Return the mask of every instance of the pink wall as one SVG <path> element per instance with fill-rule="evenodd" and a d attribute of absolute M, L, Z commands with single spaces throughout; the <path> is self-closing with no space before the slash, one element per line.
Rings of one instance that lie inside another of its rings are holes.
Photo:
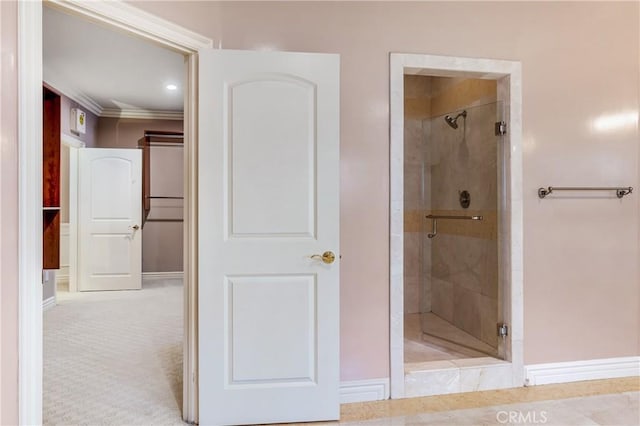
<path fill-rule="evenodd" d="M 17 225 L 18 221 L 17 168 L 18 157 L 17 152 L 17 41 L 16 33 L 17 9 L 15 2 L 1 1 L 0 6 L 0 129 L 0 350 L 0 425 L 17 425 L 18 413 L 17 388 L 18 374 L 18 335 L 17 317 L 18 299 L 17 290 L 18 260 Z"/>
<path fill-rule="evenodd" d="M 135 2 L 137 6 L 211 37 L 224 48 L 247 49 L 270 48 L 279 50 L 341 53 L 341 130 L 342 182 L 341 213 L 342 295 L 341 308 L 342 378 L 348 380 L 388 376 L 388 368 L 389 122 L 389 52 L 422 53 L 517 60 L 522 62 L 524 110 L 525 363 L 536 363 L 634 355 L 639 354 L 638 193 L 621 201 L 608 199 L 537 199 L 536 188 L 545 185 L 638 185 L 638 127 L 605 134 L 591 131 L 592 120 L 604 114 L 638 109 L 639 36 L 638 3 L 460 2 L 278 2 L 189 2 L 171 3 Z"/>
<path fill-rule="evenodd" d="M 598 199 L 537 199 L 536 188 L 543 185 L 574 184 L 620 184 L 638 186 L 638 126 L 601 135 L 590 130 L 595 117 L 624 110 L 638 110 L 639 86 L 638 3 L 544 2 L 449 3 L 423 2 L 280 3 L 136 2 L 137 6 L 222 42 L 222 47 L 249 49 L 268 47 L 284 50 L 341 53 L 342 251 L 342 380 L 388 377 L 388 282 L 389 52 L 409 52 L 522 60 L 524 85 L 525 363 L 535 363 L 633 355 L 640 354 L 638 197 L 637 192 L 621 201 Z M 16 180 L 15 67 L 11 56 L 15 49 L 15 3 L 0 2 L 2 14 L 2 189 L 2 364 L 2 424 L 15 424 L 17 408 L 16 362 Z"/>
<path fill-rule="evenodd" d="M 183 270 L 183 230 L 182 223 L 174 222 L 147 222 L 143 229 L 143 247 L 142 252 L 143 272 L 175 272 Z M 103 118 L 98 119 L 96 142 L 96 147 L 109 148 L 137 148 L 137 142 L 144 134 L 144 130 L 171 131 L 183 131 L 183 120 L 158 120 Z M 152 195 L 167 196 L 181 196 L 183 191 L 183 155 L 184 151 L 180 148 L 153 148 L 151 152 L 151 181 Z M 170 218 L 181 217 L 181 209 L 171 209 L 166 216 L 160 216 Z M 158 217 L 158 209 L 152 210 L 150 217 Z M 170 205 L 182 205 L 173 201 Z M 157 172 L 162 169 L 162 173 Z"/>

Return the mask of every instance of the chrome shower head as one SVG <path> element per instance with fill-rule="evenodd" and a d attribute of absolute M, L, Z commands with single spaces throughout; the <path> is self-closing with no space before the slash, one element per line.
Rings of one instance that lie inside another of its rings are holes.
<path fill-rule="evenodd" d="M 446 115 L 445 117 L 445 121 L 446 121 L 448 125 L 454 129 L 457 129 L 458 127 L 457 121 L 456 118 Z"/>
<path fill-rule="evenodd" d="M 447 124 L 454 129 L 458 129 L 457 119 L 462 116 L 465 120 L 467 115 L 467 111 L 463 109 L 463 111 L 454 117 L 447 115 L 444 118 Z"/>

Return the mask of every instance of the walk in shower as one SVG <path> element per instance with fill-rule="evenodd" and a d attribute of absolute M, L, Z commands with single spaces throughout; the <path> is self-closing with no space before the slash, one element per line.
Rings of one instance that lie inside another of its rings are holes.
<path fill-rule="evenodd" d="M 422 87 L 424 92 L 408 90 L 417 99 L 424 97 L 429 103 L 429 109 L 417 112 L 405 98 L 405 107 L 411 110 L 405 114 L 405 355 L 405 362 L 422 362 L 475 357 L 499 357 L 498 325 L 501 319 L 500 313 L 498 225 L 499 197 L 500 126 L 503 110 L 501 103 L 495 101 L 495 88 L 481 80 L 466 80 L 416 76 L 414 86 Z"/>

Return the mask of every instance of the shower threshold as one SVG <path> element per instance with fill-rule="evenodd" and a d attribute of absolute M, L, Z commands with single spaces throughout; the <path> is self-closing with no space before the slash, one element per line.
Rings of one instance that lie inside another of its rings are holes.
<path fill-rule="evenodd" d="M 507 388 L 517 386 L 512 381 L 512 363 L 490 357 L 458 359 L 405 364 L 405 397 L 413 397 L 437 395 Z"/>
<path fill-rule="evenodd" d="M 476 339 L 434 314 L 405 314 L 405 345 L 404 349 L 405 397 L 411 397 L 437 395 L 512 387 L 510 371 L 512 367 L 511 363 L 490 356 L 486 352 L 495 350 L 485 343 Z M 422 332 L 420 315 L 426 315 L 426 331 L 446 338 L 435 337 Z"/>

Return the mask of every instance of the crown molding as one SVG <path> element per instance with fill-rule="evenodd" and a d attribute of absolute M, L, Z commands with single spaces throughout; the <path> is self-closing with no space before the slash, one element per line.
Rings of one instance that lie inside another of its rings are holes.
<path fill-rule="evenodd" d="M 49 77 L 43 82 L 63 95 L 77 103 L 98 117 L 115 118 L 142 119 L 169 120 L 184 120 L 184 115 L 182 111 L 150 110 L 138 108 L 121 109 L 113 108 L 104 108 L 89 96 L 66 85 L 57 79 Z"/>
<path fill-rule="evenodd" d="M 87 95 L 68 86 L 61 81 L 54 77 L 48 76 L 45 80 L 43 78 L 44 83 L 50 86 L 54 89 L 83 107 L 92 113 L 97 116 L 101 116 L 103 109 L 94 99 Z"/>
<path fill-rule="evenodd" d="M 213 40 L 166 20 L 123 2 L 119 0 L 113 1 L 60 0 L 48 0 L 47 5 L 62 9 L 67 12 L 72 11 L 101 23 L 107 23 L 112 27 L 116 27 L 128 33 L 137 35 L 149 40 L 153 40 L 180 53 L 187 54 L 195 53 L 200 49 L 213 47 Z"/>
<path fill-rule="evenodd" d="M 100 117 L 115 118 L 142 119 L 169 120 L 184 120 L 184 115 L 182 111 L 167 111 L 157 110 L 135 109 L 127 109 L 103 108 Z"/>

